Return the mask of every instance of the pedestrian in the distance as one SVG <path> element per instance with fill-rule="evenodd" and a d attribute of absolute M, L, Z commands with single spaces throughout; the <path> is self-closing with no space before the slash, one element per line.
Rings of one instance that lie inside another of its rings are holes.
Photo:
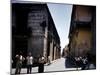
<path fill-rule="evenodd" d="M 87 57 L 85 55 L 82 59 L 83 65 L 82 66 L 82 70 L 85 70 L 88 63 Z"/>
<path fill-rule="evenodd" d="M 96 56 L 90 53 L 87 53 L 87 57 L 88 61 L 87 69 L 96 69 Z"/>
<path fill-rule="evenodd" d="M 52 64 L 51 63 L 50 56 L 48 56 L 48 65 Z"/>
<path fill-rule="evenodd" d="M 27 72 L 28 74 L 31 73 L 32 69 L 33 61 L 33 57 L 30 51 L 29 53 L 26 59 L 27 59 Z"/>

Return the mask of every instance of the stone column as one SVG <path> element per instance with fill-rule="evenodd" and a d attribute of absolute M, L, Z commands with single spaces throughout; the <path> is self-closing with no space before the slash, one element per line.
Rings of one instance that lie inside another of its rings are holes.
<path fill-rule="evenodd" d="M 51 43 L 50 41 L 50 60 L 53 60 L 53 39 Z"/>
<path fill-rule="evenodd" d="M 58 60 L 58 46 L 57 49 L 56 57 Z"/>
<path fill-rule="evenodd" d="M 58 58 L 62 57 L 61 56 L 61 50 L 59 46 L 58 48 Z"/>
<path fill-rule="evenodd" d="M 56 58 L 56 45 L 54 48 L 54 61 Z"/>
<path fill-rule="evenodd" d="M 44 35 L 44 47 L 43 52 L 43 56 L 46 57 L 46 61 L 47 59 L 47 46 L 48 34 L 48 17 L 47 13 L 44 13 L 44 16 L 46 21 L 46 25 Z"/>
<path fill-rule="evenodd" d="M 43 54 L 46 58 L 47 56 L 47 37 L 48 31 L 46 26 L 45 30 L 44 39 L 44 48 L 43 52 L 44 50 Z"/>

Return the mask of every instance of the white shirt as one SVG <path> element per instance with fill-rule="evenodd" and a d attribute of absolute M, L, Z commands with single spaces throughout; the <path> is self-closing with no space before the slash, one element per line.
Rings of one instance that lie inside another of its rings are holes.
<path fill-rule="evenodd" d="M 42 60 L 44 60 L 44 57 L 42 57 Z"/>
<path fill-rule="evenodd" d="M 32 65 L 33 63 L 33 57 L 31 56 L 29 57 L 28 55 L 27 59 L 27 63 L 28 65 Z"/>
<path fill-rule="evenodd" d="M 21 55 L 16 55 L 17 61 L 18 63 L 22 63 L 23 60 L 23 56 Z"/>
<path fill-rule="evenodd" d="M 23 59 L 22 54 L 19 59 L 20 59 L 21 62 Z"/>

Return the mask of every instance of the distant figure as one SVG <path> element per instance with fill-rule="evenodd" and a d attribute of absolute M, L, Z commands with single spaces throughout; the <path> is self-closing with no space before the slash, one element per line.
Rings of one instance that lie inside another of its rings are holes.
<path fill-rule="evenodd" d="M 82 66 L 82 70 L 85 70 L 88 63 L 87 57 L 85 55 L 82 59 L 83 65 Z"/>
<path fill-rule="evenodd" d="M 39 73 L 43 73 L 44 71 L 44 66 L 45 60 L 44 56 L 41 57 L 40 55 L 39 60 L 39 64 L 38 71 Z"/>
<path fill-rule="evenodd" d="M 31 73 L 32 69 L 33 62 L 33 58 L 31 54 L 31 52 L 29 52 L 29 53 L 26 59 L 27 59 L 27 72 L 28 74 Z"/>
<path fill-rule="evenodd" d="M 81 56 L 79 57 L 75 57 L 76 64 L 77 68 L 80 67 L 82 67 L 82 57 Z"/>
<path fill-rule="evenodd" d="M 50 65 L 51 64 L 50 57 L 49 55 L 48 57 L 48 65 Z"/>
<path fill-rule="evenodd" d="M 88 61 L 87 69 L 96 69 L 96 56 L 90 53 L 87 53 L 87 57 Z"/>
<path fill-rule="evenodd" d="M 15 74 L 20 74 L 22 66 L 22 62 L 26 59 L 22 56 L 21 52 L 18 56 L 18 54 L 14 57 L 16 57 L 16 67 Z"/>

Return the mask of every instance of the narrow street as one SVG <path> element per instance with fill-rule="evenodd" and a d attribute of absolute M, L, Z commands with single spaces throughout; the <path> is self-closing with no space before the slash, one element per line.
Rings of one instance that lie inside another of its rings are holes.
<path fill-rule="evenodd" d="M 80 67 L 79 69 L 75 68 L 65 68 L 65 59 L 63 58 L 59 58 L 61 59 L 58 59 L 54 61 L 49 65 L 46 65 L 45 63 L 44 72 L 50 72 L 63 71 L 69 71 L 76 70 L 80 70 Z M 32 67 L 32 73 L 38 73 L 38 67 L 34 67 L 33 69 Z M 23 74 L 27 73 L 27 69 L 26 68 L 22 68 L 21 73 L 25 73 Z M 12 69 L 12 74 L 14 74 L 15 70 L 16 69 Z M 68 64 L 67 63 L 67 65 L 68 65 Z"/>

